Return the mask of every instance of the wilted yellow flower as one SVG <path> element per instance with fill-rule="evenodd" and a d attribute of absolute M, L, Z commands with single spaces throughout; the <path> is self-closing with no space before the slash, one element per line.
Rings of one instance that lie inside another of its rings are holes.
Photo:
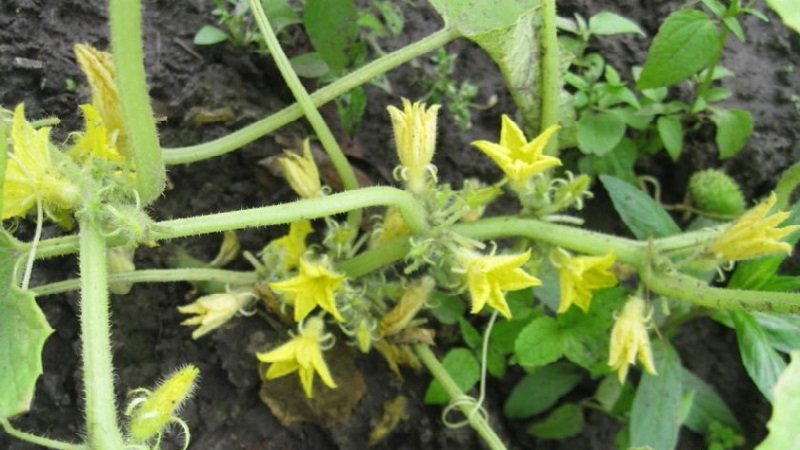
<path fill-rule="evenodd" d="M 278 378 L 297 371 L 306 396 L 310 398 L 313 394 L 313 382 L 315 371 L 319 375 L 325 385 L 331 388 L 337 387 L 322 356 L 322 347 L 331 337 L 324 333 L 324 321 L 318 317 L 312 317 L 299 327 L 300 334 L 290 341 L 271 351 L 263 353 L 257 353 L 257 358 L 263 362 L 273 363 L 264 375 L 267 380 Z"/>
<path fill-rule="evenodd" d="M 76 162 L 82 163 L 89 159 L 92 155 L 108 160 L 121 163 L 124 160 L 117 150 L 113 139 L 110 135 L 97 109 L 92 105 L 87 104 L 85 105 L 80 105 L 84 115 L 85 125 L 85 131 L 70 149 L 68 153 Z"/>
<path fill-rule="evenodd" d="M 202 296 L 194 302 L 190 304 L 178 307 L 179 312 L 186 314 L 194 314 L 195 316 L 185 320 L 181 324 L 187 326 L 191 326 L 200 325 L 197 329 L 193 331 L 192 338 L 197 339 L 211 331 L 221 326 L 231 319 L 236 313 L 245 308 L 256 298 L 256 295 L 249 291 L 232 291 L 234 292 L 219 293 Z"/>
<path fill-rule="evenodd" d="M 127 141 L 124 130 L 124 125 L 115 78 L 115 71 L 113 65 L 111 53 L 98 50 L 88 44 L 76 44 L 73 49 L 80 67 L 86 77 L 92 93 L 92 104 L 98 113 L 103 125 L 111 137 L 111 141 L 122 154 L 127 154 Z"/>
<path fill-rule="evenodd" d="M 397 208 L 393 207 L 388 207 L 385 212 L 380 226 L 375 229 L 371 237 L 370 246 L 374 247 L 380 244 L 385 243 L 395 238 L 409 233 L 409 229 L 405 221 Z"/>
<path fill-rule="evenodd" d="M 317 305 L 334 316 L 340 322 L 344 320 L 338 310 L 335 299 L 336 293 L 344 282 L 344 275 L 331 271 L 322 263 L 313 263 L 301 257 L 299 267 L 299 275 L 280 282 L 270 283 L 269 287 L 274 290 L 286 294 L 293 303 L 294 311 L 294 320 L 298 322 L 302 321 Z"/>
<path fill-rule="evenodd" d="M 408 327 L 421 309 L 425 305 L 435 286 L 435 280 L 430 276 L 424 276 L 408 288 L 394 307 L 382 317 L 379 328 L 381 336 L 390 336 Z"/>
<path fill-rule="evenodd" d="M 611 287 L 617 284 L 617 277 L 609 270 L 615 261 L 615 256 L 613 252 L 609 252 L 606 256 L 601 257 L 589 256 L 573 256 L 565 251 L 559 249 L 551 253 L 551 260 L 558 270 L 560 285 L 560 303 L 557 313 L 565 313 L 573 303 L 584 311 L 588 313 L 593 292 L 599 289 Z"/>
<path fill-rule="evenodd" d="M 746 212 L 729 226 L 715 241 L 708 246 L 707 250 L 714 258 L 722 260 L 741 260 L 754 258 L 778 252 L 792 253 L 792 247 L 789 243 L 779 241 L 784 237 L 799 229 L 800 227 L 795 225 L 778 228 L 778 226 L 789 217 L 789 213 L 781 211 L 768 215 L 770 210 L 778 199 L 773 192 L 768 199 Z"/>
<path fill-rule="evenodd" d="M 646 305 L 643 299 L 637 296 L 631 296 L 625 305 L 622 312 L 617 318 L 611 334 L 608 365 L 614 370 L 618 371 L 620 383 L 623 383 L 627 375 L 629 365 L 635 364 L 637 357 L 647 372 L 656 375 L 648 332 L 649 323 L 653 312 L 645 312 Z"/>
<path fill-rule="evenodd" d="M 313 198 L 319 196 L 321 189 L 320 177 L 317 166 L 310 149 L 310 141 L 307 139 L 303 141 L 303 155 L 301 156 L 292 151 L 284 150 L 285 156 L 278 159 L 286 179 L 295 192 L 303 198 Z"/>
<path fill-rule="evenodd" d="M 488 156 L 503 170 L 515 189 L 521 188 L 530 177 L 551 167 L 561 165 L 560 159 L 542 154 L 551 136 L 560 128 L 556 124 L 549 127 L 532 141 L 528 142 L 521 129 L 507 115 L 503 115 L 499 144 L 483 140 L 472 143 Z"/>
<path fill-rule="evenodd" d="M 472 300 L 472 306 L 471 313 L 477 313 L 487 304 L 497 310 L 506 318 L 511 318 L 511 313 L 503 292 L 518 290 L 533 286 L 541 285 L 541 280 L 527 273 L 520 267 L 530 259 L 530 251 L 515 255 L 483 255 L 469 251 L 464 251 L 459 256 L 459 261 L 467 277 L 467 282 Z"/>
<path fill-rule="evenodd" d="M 387 108 L 392 121 L 398 156 L 404 169 L 403 173 L 409 189 L 413 192 L 423 192 L 427 181 L 426 173 L 429 169 L 435 150 L 436 143 L 437 117 L 440 105 L 433 105 L 427 109 L 425 103 L 419 102 L 412 103 L 404 98 L 402 111 L 392 105 Z"/>
<path fill-rule="evenodd" d="M 3 184 L 3 202 L 2 219 L 24 215 L 36 202 L 37 196 L 46 206 L 51 205 L 65 209 L 72 207 L 79 197 L 78 187 L 68 181 L 51 159 L 49 138 L 50 128 L 46 127 L 36 130 L 25 118 L 23 104 L 19 104 L 15 109 L 12 120 L 11 137 L 13 152 L 9 154 Z"/>
<path fill-rule="evenodd" d="M 307 235 L 311 233 L 312 229 L 311 222 L 307 220 L 293 221 L 290 225 L 288 234 L 269 243 L 269 247 L 277 249 L 280 253 L 282 262 L 284 269 L 289 270 L 296 268 L 307 248 L 305 243 Z"/>

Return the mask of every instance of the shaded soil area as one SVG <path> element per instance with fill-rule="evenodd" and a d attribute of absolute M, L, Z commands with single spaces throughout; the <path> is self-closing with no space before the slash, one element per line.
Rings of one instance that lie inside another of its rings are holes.
<path fill-rule="evenodd" d="M 129 295 L 112 297 L 115 375 L 121 404 L 127 390 L 149 385 L 184 364 L 197 364 L 202 374 L 200 388 L 181 414 L 192 430 L 192 449 L 363 449 L 383 413 L 385 403 L 403 394 L 408 400 L 407 417 L 375 449 L 478 449 L 484 446 L 470 429 L 447 429 L 440 421 L 441 408 L 425 406 L 422 401 L 430 377 L 407 371 L 401 381 L 377 354 L 355 356 L 355 364 L 366 382 L 366 393 L 348 420 L 330 427 L 307 423 L 282 426 L 259 399 L 260 382 L 254 353 L 285 339 L 284 330 L 275 330 L 258 316 L 237 319 L 222 329 L 194 342 L 175 307 L 186 302 L 189 284 L 137 284 Z M 163 146 L 178 147 L 212 140 L 293 102 L 270 57 L 241 51 L 227 44 L 209 48 L 195 48 L 191 38 L 202 25 L 212 22 L 213 1 L 145 1 L 146 67 Z M 641 161 L 637 171 L 660 179 L 666 202 L 682 200 L 689 175 L 700 167 L 722 167 L 741 182 L 748 199 L 766 194 L 774 184 L 776 174 L 799 158 L 800 78 L 795 69 L 800 63 L 800 38 L 781 26 L 748 19 L 744 23 L 750 42 L 743 44 L 731 39 L 722 63 L 738 75 L 724 82 L 736 95 L 726 104 L 751 110 L 756 120 L 755 133 L 746 149 L 734 158 L 721 162 L 713 145 L 713 128 L 708 124 L 689 136 L 688 147 L 677 164 L 660 155 Z M 54 137 L 65 140 L 68 131 L 83 127 L 77 104 L 89 102 L 88 90 L 72 54 L 72 44 L 86 41 L 101 49 L 108 47 L 105 1 L 1 0 L 0 13 L 0 104 L 9 109 L 24 101 L 29 118 L 56 116 L 63 120 Z M 274 136 L 265 137 L 233 153 L 207 161 L 168 168 L 172 187 L 151 209 L 156 220 L 266 205 L 293 199 L 288 187 L 270 178 L 258 161 L 282 151 Z M 39 301 L 54 332 L 44 349 L 44 367 L 31 412 L 13 421 L 19 428 L 73 441 L 82 434 L 82 406 L 76 293 L 43 297 Z M 468 145 L 473 139 L 496 139 L 500 114 L 515 111 L 497 68 L 481 50 L 461 39 L 447 48 L 459 53 L 457 76 L 480 85 L 479 103 L 496 94 L 497 106 L 473 112 L 473 129 L 463 133 L 443 115 L 435 162 L 441 178 L 459 185 L 465 177 L 495 180 L 500 172 Z M 743 372 L 733 332 L 706 319 L 687 323 L 676 342 L 685 365 L 718 389 L 746 428 L 749 449 L 763 438 L 770 408 Z M 393 95 L 368 85 L 369 107 L 355 139 L 347 142 L 355 163 L 376 184 L 389 184 L 395 156 L 386 104 L 399 104 L 400 97 L 419 98 L 423 93 L 420 68 L 405 67 L 390 73 Z M 486 407 L 500 436 L 513 448 L 560 449 L 610 449 L 619 424 L 601 413 L 588 412 L 583 434 L 563 441 L 536 441 L 525 433 L 526 422 L 502 421 L 502 403 L 515 382 L 513 373 L 506 381 L 490 380 Z M 635 19 L 653 37 L 661 20 L 679 6 L 678 2 L 638 0 L 603 1 L 571 0 L 559 4 L 560 14 L 587 16 L 606 9 Z M 623 75 L 642 63 L 649 40 L 628 36 L 605 38 L 594 43 Z M 382 43 L 388 51 L 436 31 L 442 23 L 424 1 L 403 2 L 407 25 L 401 38 Z M 179 245 L 198 258 L 209 260 L 215 255 L 221 236 L 183 240 L 137 253 L 137 267 L 165 268 L 170 246 Z M 75 276 L 78 268 L 73 257 L 37 263 L 32 286 Z M 284 230 L 273 228 L 239 232 L 242 248 L 256 251 Z M 216 109 L 229 107 L 235 115 L 226 123 L 193 124 L 192 108 Z M 600 198 L 589 205 L 588 215 L 605 224 L 618 221 Z M 37 448 L 0 433 L 0 449 L 23 450 Z M 306 136 L 312 133 L 303 121 L 279 131 L 284 135 Z M 702 440 L 688 434 L 682 437 L 681 448 L 703 448 Z M 590 396 L 595 384 L 587 379 L 573 395 L 578 398 Z M 322 111 L 338 131 L 335 108 L 327 106 Z M 19 235 L 29 236 L 30 224 L 20 224 Z M 60 233 L 48 225 L 44 237 Z M 248 268 L 243 261 L 232 268 Z"/>

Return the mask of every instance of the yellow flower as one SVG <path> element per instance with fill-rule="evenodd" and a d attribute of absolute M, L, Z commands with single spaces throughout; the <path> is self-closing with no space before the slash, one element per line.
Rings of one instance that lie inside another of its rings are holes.
<path fill-rule="evenodd" d="M 647 329 L 652 316 L 651 312 L 645 312 L 646 306 L 644 300 L 637 296 L 632 296 L 625 305 L 622 312 L 617 318 L 611 334 L 608 365 L 614 370 L 618 371 L 620 383 L 624 383 L 628 370 L 628 366 L 635 364 L 637 357 L 647 372 L 651 374 L 656 375 L 650 343 Z"/>
<path fill-rule="evenodd" d="M 777 200 L 776 196 L 773 192 L 768 199 L 746 212 L 729 226 L 715 241 L 708 246 L 707 250 L 714 258 L 722 260 L 741 260 L 754 258 L 778 252 L 792 253 L 792 247 L 789 243 L 779 241 L 784 237 L 799 229 L 799 225 L 776 227 L 789 217 L 789 213 L 781 211 L 768 215 Z"/>
<path fill-rule="evenodd" d="M 306 220 L 291 222 L 288 234 L 271 242 L 268 246 L 279 250 L 283 266 L 287 271 L 298 267 L 301 258 L 307 248 L 305 242 L 307 235 L 311 233 L 312 229 L 310 221 Z"/>
<path fill-rule="evenodd" d="M 36 202 L 37 197 L 46 205 L 53 205 L 59 208 L 68 209 L 78 201 L 79 193 L 77 186 L 68 181 L 51 159 L 49 138 L 50 128 L 46 127 L 37 130 L 25 119 L 24 105 L 20 104 L 15 109 L 12 120 L 11 139 L 13 150 L 7 161 L 3 189 L 3 202 L 2 219 L 24 215 Z"/>
<path fill-rule="evenodd" d="M 344 320 L 340 314 L 336 305 L 335 295 L 344 282 L 344 275 L 333 272 L 321 263 L 313 263 L 301 258 L 299 266 L 299 275 L 280 282 L 270 283 L 269 287 L 273 290 L 287 294 L 294 307 L 294 321 L 300 322 L 318 305 L 323 309 L 331 314 L 340 322 Z"/>
<path fill-rule="evenodd" d="M 504 291 L 511 291 L 523 289 L 528 287 L 541 285 L 541 280 L 527 273 L 520 267 L 530 259 L 530 251 L 515 255 L 493 255 L 487 256 L 468 251 L 464 251 L 459 257 L 461 265 L 467 276 L 467 282 L 472 300 L 472 306 L 471 313 L 477 313 L 487 304 L 497 310 L 506 318 L 511 318 L 511 313 L 504 296 Z"/>
<path fill-rule="evenodd" d="M 121 163 L 124 160 L 117 150 L 114 142 L 96 108 L 92 105 L 79 105 L 83 112 L 85 121 L 85 131 L 69 151 L 68 154 L 77 162 L 82 163 L 86 161 L 93 155 L 107 160 Z"/>
<path fill-rule="evenodd" d="M 127 154 L 127 139 L 124 133 L 124 125 L 115 78 L 115 71 L 113 66 L 112 57 L 110 53 L 100 51 L 88 44 L 76 44 L 73 49 L 80 67 L 86 77 L 92 93 L 92 104 L 101 118 L 102 124 L 110 135 L 111 141 L 122 154 Z"/>
<path fill-rule="evenodd" d="M 409 233 L 409 229 L 405 221 L 397 208 L 393 207 L 388 207 L 385 212 L 379 227 L 375 229 L 371 237 L 370 246 L 373 247 L 387 242 L 395 238 Z"/>
<path fill-rule="evenodd" d="M 435 104 L 427 109 L 425 103 L 419 102 L 412 103 L 404 98 L 402 111 L 392 105 L 387 108 L 392 121 L 398 156 L 401 163 L 405 168 L 404 177 L 410 190 L 414 192 L 422 192 L 426 184 L 426 173 L 429 169 L 435 151 L 436 141 L 437 117 L 440 106 Z"/>
<path fill-rule="evenodd" d="M 558 270 L 560 286 L 560 303 L 557 313 L 565 313 L 573 303 L 584 311 L 588 312 L 592 296 L 594 291 L 603 288 L 611 287 L 617 284 L 617 277 L 609 270 L 615 261 L 615 256 L 613 252 L 609 252 L 606 256 L 601 257 L 589 256 L 572 256 L 568 253 L 560 249 L 551 253 L 551 260 Z"/>
<path fill-rule="evenodd" d="M 187 326 L 201 325 L 192 333 L 192 339 L 197 339 L 226 323 L 239 311 L 247 307 L 256 296 L 251 292 L 247 291 L 233 292 L 219 293 L 203 296 L 199 298 L 191 304 L 178 307 L 179 312 L 183 314 L 194 314 L 195 316 L 185 320 L 181 324 Z"/>
<path fill-rule="evenodd" d="M 521 129 L 507 115 L 503 115 L 499 144 L 483 140 L 472 143 L 493 160 L 503 171 L 509 179 L 515 189 L 521 188 L 530 177 L 551 167 L 562 164 L 559 158 L 542 154 L 547 142 L 558 129 L 558 125 L 552 125 L 530 142 L 527 141 Z"/>
<path fill-rule="evenodd" d="M 320 176 L 310 148 L 310 143 L 308 139 L 303 141 L 303 156 L 288 150 L 284 150 L 285 156 L 278 159 L 286 179 L 295 192 L 303 198 L 313 198 L 319 196 L 321 189 Z"/>
<path fill-rule="evenodd" d="M 314 372 L 318 373 L 324 384 L 332 389 L 337 387 L 322 356 L 322 346 L 330 337 L 324 333 L 324 321 L 318 317 L 312 317 L 299 327 L 300 334 L 290 341 L 271 351 L 257 354 L 257 358 L 263 362 L 273 363 L 265 374 L 267 380 L 278 378 L 291 373 L 297 371 L 306 396 L 310 398 L 313 394 L 313 386 Z"/>

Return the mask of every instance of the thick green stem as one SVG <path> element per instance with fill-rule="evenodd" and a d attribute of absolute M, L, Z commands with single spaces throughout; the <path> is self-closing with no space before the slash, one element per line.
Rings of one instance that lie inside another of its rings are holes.
<path fill-rule="evenodd" d="M 141 6 L 139 0 L 109 0 L 109 11 L 110 38 L 120 105 L 123 114 L 126 140 L 133 157 L 136 169 L 136 190 L 143 204 L 149 204 L 160 196 L 165 186 L 166 174 L 150 102 L 146 81 L 142 48 L 143 44 L 141 30 Z"/>
<path fill-rule="evenodd" d="M 409 236 L 400 236 L 375 248 L 365 251 L 349 260 L 343 261 L 337 264 L 337 269 L 347 274 L 349 277 L 356 278 L 379 268 L 388 266 L 404 258 L 410 249 L 410 245 Z"/>
<path fill-rule="evenodd" d="M 774 190 L 777 198 L 776 204 L 776 208 L 780 210 L 786 210 L 790 208 L 791 196 L 800 184 L 800 161 L 797 161 L 782 173 L 780 178 Z"/>
<path fill-rule="evenodd" d="M 419 344 L 414 344 L 413 348 L 416 354 L 425 365 L 437 381 L 441 383 L 451 400 L 455 400 L 464 397 L 464 394 L 452 378 L 427 345 Z M 465 403 L 458 406 L 467 418 L 471 427 L 481 436 L 489 447 L 494 450 L 501 450 L 507 449 L 505 445 L 487 422 L 482 414 L 473 411 L 474 404 L 470 403 Z"/>
<path fill-rule="evenodd" d="M 423 39 L 382 57 L 366 65 L 310 95 L 314 106 L 319 107 L 354 88 L 364 84 L 375 77 L 403 64 L 416 57 L 439 48 L 461 35 L 453 28 L 444 28 Z M 164 160 L 166 164 L 184 164 L 198 161 L 221 155 L 235 150 L 303 116 L 303 109 L 297 103 L 224 137 L 206 143 L 180 148 L 164 148 Z"/>
<path fill-rule="evenodd" d="M 98 228 L 90 217 L 85 217 L 80 220 L 80 259 L 81 291 L 80 314 L 83 367 L 83 375 L 86 403 L 85 407 L 87 439 L 88 446 L 93 450 L 118 450 L 123 448 L 123 438 L 118 425 L 116 404 L 113 382 L 114 378 L 112 360 L 109 300 L 107 285 L 106 244 L 105 239 Z"/>
<path fill-rule="evenodd" d="M 283 224 L 304 219 L 314 219 L 344 213 L 354 209 L 361 209 L 374 206 L 392 206 L 397 208 L 412 233 L 423 234 L 428 231 L 427 214 L 425 210 L 410 193 L 396 188 L 388 187 L 370 187 L 317 198 L 300 200 L 290 203 L 181 219 L 159 222 L 154 225 L 154 237 L 158 240 L 163 240 L 244 228 Z M 75 253 L 78 248 L 78 236 L 67 236 L 42 241 L 37 250 L 36 258 L 47 258 Z M 120 245 L 120 238 L 110 238 L 109 245 Z"/>
<path fill-rule="evenodd" d="M 108 283 L 176 282 L 211 281 L 233 285 L 245 285 L 255 283 L 258 276 L 253 272 L 241 272 L 228 270 L 207 268 L 184 268 L 182 269 L 146 269 L 108 275 Z M 37 296 L 50 295 L 76 290 L 80 287 L 80 278 L 76 278 L 37 286 L 30 290 Z"/>
<path fill-rule="evenodd" d="M 542 8 L 541 45 L 542 49 L 541 70 L 541 96 L 542 94 L 540 133 L 552 125 L 558 124 L 558 113 L 560 94 L 559 58 L 560 54 L 557 37 L 556 16 L 556 0 L 542 0 Z M 558 156 L 557 134 L 547 142 L 544 152 L 549 155 Z"/>
<path fill-rule="evenodd" d="M 86 450 L 86 446 L 82 444 L 75 444 L 56 440 L 21 431 L 14 428 L 8 420 L 4 419 L 0 419 L 0 423 L 6 433 L 17 438 L 37 445 L 43 447 L 61 450 Z"/>
<path fill-rule="evenodd" d="M 699 306 L 715 309 L 754 311 L 765 311 L 796 314 L 800 313 L 800 294 L 792 293 L 742 290 L 712 287 L 692 277 L 678 273 L 655 273 L 648 275 L 641 271 L 643 280 L 648 288 L 657 293 L 690 302 Z"/>

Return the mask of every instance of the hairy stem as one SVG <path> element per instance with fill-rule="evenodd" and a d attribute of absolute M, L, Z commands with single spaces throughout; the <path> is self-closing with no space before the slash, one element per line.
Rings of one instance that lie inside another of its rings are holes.
<path fill-rule="evenodd" d="M 542 53 L 541 66 L 541 94 L 542 96 L 540 133 L 552 125 L 558 124 L 558 112 L 560 96 L 559 55 L 559 47 L 557 38 L 556 17 L 556 0 L 542 0 L 542 15 L 541 38 Z M 544 151 L 546 155 L 558 156 L 557 134 L 548 141 Z"/>
<path fill-rule="evenodd" d="M 451 400 L 462 399 L 465 395 L 457 385 L 450 375 L 433 353 L 428 345 L 420 344 L 414 344 L 413 348 L 416 354 L 425 365 L 437 381 L 441 383 Z M 484 440 L 491 450 L 503 450 L 507 448 L 484 418 L 482 414 L 477 413 L 473 410 L 474 404 L 465 402 L 458 407 L 465 415 L 470 425 Z"/>
<path fill-rule="evenodd" d="M 87 450 L 86 446 L 82 444 L 75 444 L 56 440 L 18 430 L 6 419 L 0 419 L 0 424 L 6 433 L 21 440 L 27 441 L 42 447 L 60 450 Z"/>
<path fill-rule="evenodd" d="M 109 11 L 110 37 L 117 86 L 119 94 L 120 105 L 123 114 L 126 139 L 132 152 L 136 170 L 136 189 L 142 203 L 146 205 L 158 198 L 164 190 L 166 174 L 150 102 L 150 98 L 146 83 L 143 54 L 142 49 L 143 44 L 141 30 L 141 5 L 139 0 L 109 0 Z"/>
<path fill-rule="evenodd" d="M 302 109 L 305 116 L 311 125 L 341 179 L 345 190 L 358 189 L 358 182 L 353 169 L 343 152 L 329 127 L 317 109 L 299 78 L 293 69 L 287 56 L 283 50 L 264 12 L 260 0 L 248 0 L 249 4 L 265 42 L 273 58 L 287 85 Z M 361 222 L 362 212 L 359 208 L 348 212 L 347 222 L 351 229 L 359 229 Z"/>
<path fill-rule="evenodd" d="M 257 282 L 257 275 L 253 272 L 242 272 L 229 270 L 206 268 L 184 268 L 180 269 L 146 269 L 108 275 L 107 283 L 177 282 L 204 281 L 214 281 L 234 285 L 247 285 Z M 30 290 L 37 296 L 50 295 L 76 290 L 80 288 L 80 278 L 66 280 L 37 286 Z"/>
<path fill-rule="evenodd" d="M 81 288 L 80 317 L 84 383 L 87 442 L 92 450 L 118 450 L 123 448 L 123 439 L 118 424 L 113 379 L 114 381 L 110 335 L 109 297 L 107 287 L 106 242 L 92 218 L 87 215 L 80 219 L 80 262 Z"/>
<path fill-rule="evenodd" d="M 310 98 L 315 106 L 319 107 L 354 88 L 364 84 L 373 78 L 401 65 L 418 56 L 436 50 L 459 36 L 458 32 L 451 28 L 444 28 L 423 39 L 382 57 L 360 68 L 329 85 L 311 94 Z M 303 116 L 303 109 L 296 103 L 263 119 L 226 136 L 206 143 L 185 147 L 164 149 L 164 160 L 166 164 L 184 164 L 202 160 L 228 153 L 256 140 L 273 131 Z"/>

